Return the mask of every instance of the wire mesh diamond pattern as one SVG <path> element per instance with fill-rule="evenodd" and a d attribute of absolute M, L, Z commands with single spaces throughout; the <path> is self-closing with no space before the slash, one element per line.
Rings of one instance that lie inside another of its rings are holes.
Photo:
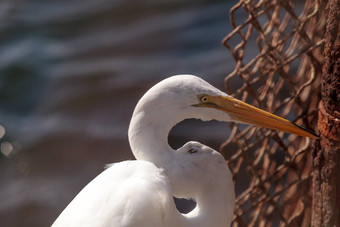
<path fill-rule="evenodd" d="M 317 0 L 295 1 L 240 0 L 230 11 L 230 18 L 233 29 L 222 41 L 223 45 L 230 51 L 235 61 L 235 70 L 228 75 L 225 79 L 226 88 L 228 93 L 246 102 L 288 119 L 312 131 L 316 128 L 317 106 L 319 100 L 320 78 L 322 66 L 322 53 L 324 42 L 323 36 L 325 25 L 324 9 L 326 4 Z M 237 197 L 234 218 L 232 226 L 310 226 L 311 206 L 311 192 L 312 140 L 302 137 L 251 126 L 241 125 L 231 123 L 232 131 L 229 139 L 222 144 L 220 149 L 228 161 L 233 173 Z M 239 18 L 245 18 L 244 14 L 248 15 L 245 20 Z"/>

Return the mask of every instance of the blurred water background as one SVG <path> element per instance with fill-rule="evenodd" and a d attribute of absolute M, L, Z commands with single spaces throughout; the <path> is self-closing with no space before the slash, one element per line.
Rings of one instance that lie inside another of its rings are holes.
<path fill-rule="evenodd" d="M 189 73 L 200 76 L 220 89 L 224 89 L 224 78 L 234 67 L 234 62 L 229 52 L 220 44 L 223 37 L 232 30 L 229 24 L 229 11 L 236 1 L 178 0 L 149 0 L 143 1 L 129 0 L 1 0 L 0 5 L 0 199 L 0 226 L 49 226 L 70 201 L 88 182 L 102 171 L 105 164 L 133 158 L 127 139 L 128 124 L 134 107 L 138 100 L 148 88 L 162 79 L 175 74 Z M 206 123 L 190 120 L 177 125 L 172 131 L 169 139 L 172 146 L 176 148 L 188 140 L 197 140 L 216 149 L 228 135 L 228 125 L 214 122 Z"/>

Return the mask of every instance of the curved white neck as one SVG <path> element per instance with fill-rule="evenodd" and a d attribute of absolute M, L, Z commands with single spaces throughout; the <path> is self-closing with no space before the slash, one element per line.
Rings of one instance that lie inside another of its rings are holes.
<path fill-rule="evenodd" d="M 137 160 L 142 160 L 149 161 L 155 164 L 156 166 L 163 167 L 164 161 L 171 160 L 171 156 L 173 155 L 173 149 L 169 146 L 168 141 L 168 136 L 169 132 L 173 126 L 178 122 L 174 123 L 167 121 L 162 121 L 162 119 L 156 118 L 150 118 L 149 113 L 142 111 L 134 114 L 131 120 L 129 131 L 129 142 L 133 153 Z"/>
<path fill-rule="evenodd" d="M 175 157 L 175 151 L 168 145 L 168 134 L 173 126 L 186 118 L 174 115 L 169 116 L 165 116 L 160 113 L 150 113 L 136 110 L 131 121 L 129 129 L 129 140 L 132 151 L 137 160 L 141 160 L 150 161 L 160 168 L 164 169 L 171 184 L 174 195 L 176 196 L 176 187 L 180 188 L 184 186 L 176 180 L 183 176 L 179 176 L 180 171 L 172 171 L 182 168 L 174 161 Z M 198 193 L 203 196 L 197 196 L 193 191 L 193 194 L 187 196 L 195 199 L 197 203 L 196 207 L 193 211 L 186 215 L 182 215 L 183 219 L 183 226 L 217 226 L 216 223 L 224 222 L 226 226 L 226 216 L 231 219 L 230 213 L 232 214 L 233 210 L 233 206 L 229 205 L 234 203 L 233 186 L 231 178 L 231 175 L 228 168 L 226 168 L 227 173 L 230 177 L 226 177 L 227 182 L 217 182 L 217 185 L 206 191 Z M 225 188 L 230 186 L 232 190 L 232 194 L 228 194 L 229 188 Z M 206 196 L 208 195 L 214 195 L 207 198 Z M 214 194 L 219 195 L 219 197 L 215 197 Z"/>

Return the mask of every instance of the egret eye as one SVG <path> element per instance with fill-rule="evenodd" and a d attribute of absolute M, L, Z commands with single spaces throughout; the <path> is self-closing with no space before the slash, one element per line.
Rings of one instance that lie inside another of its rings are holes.
<path fill-rule="evenodd" d="M 208 102 L 208 100 L 209 100 L 207 96 L 203 95 L 205 96 L 200 97 L 200 101 L 204 103 L 204 102 Z"/>

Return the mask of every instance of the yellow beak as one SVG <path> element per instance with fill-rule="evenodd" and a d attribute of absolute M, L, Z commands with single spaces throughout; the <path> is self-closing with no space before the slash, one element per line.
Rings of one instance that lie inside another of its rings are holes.
<path fill-rule="evenodd" d="M 246 103 L 236 99 L 232 97 L 220 96 L 216 97 L 212 96 L 209 96 L 209 101 L 203 104 L 204 106 L 208 106 L 219 109 L 226 112 L 231 118 L 237 122 L 245 123 L 268 128 L 286 132 L 296 134 L 302 136 L 318 139 L 319 137 L 313 133 L 285 119 L 265 111 L 250 105 Z"/>

